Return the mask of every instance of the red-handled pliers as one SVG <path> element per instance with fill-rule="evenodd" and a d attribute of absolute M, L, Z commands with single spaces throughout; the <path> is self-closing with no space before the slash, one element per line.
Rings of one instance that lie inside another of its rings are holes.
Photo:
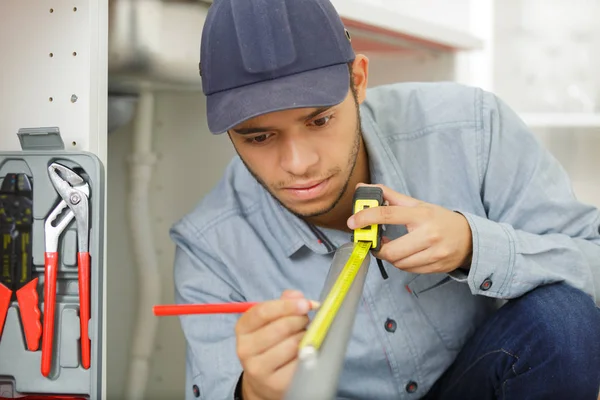
<path fill-rule="evenodd" d="M 87 369 L 90 365 L 90 343 L 88 331 L 88 325 L 90 317 L 90 258 L 88 248 L 89 226 L 89 207 L 88 200 L 90 193 L 89 184 L 79 175 L 72 170 L 58 163 L 52 163 L 48 169 L 49 176 L 52 183 L 62 200 L 50 214 L 45 223 L 45 270 L 44 293 L 44 316 L 42 342 L 42 360 L 41 371 L 44 376 L 48 376 L 51 371 L 55 314 L 56 282 L 58 265 L 58 241 L 60 236 L 72 219 L 76 219 L 78 243 L 78 274 L 80 307 L 79 311 L 82 366 Z M 66 207 L 69 208 L 60 221 L 54 224 L 56 220 L 63 212 Z"/>

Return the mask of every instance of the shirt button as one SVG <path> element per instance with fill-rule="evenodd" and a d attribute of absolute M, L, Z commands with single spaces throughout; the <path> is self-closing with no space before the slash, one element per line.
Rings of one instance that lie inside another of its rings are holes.
<path fill-rule="evenodd" d="M 197 385 L 193 385 L 193 393 L 195 397 L 199 397 L 200 395 L 200 391 L 198 386 Z"/>
<path fill-rule="evenodd" d="M 485 291 L 489 290 L 492 286 L 493 283 L 491 279 L 489 278 L 487 278 L 481 283 L 480 288 L 481 290 Z"/>
<path fill-rule="evenodd" d="M 391 332 L 395 332 L 397 326 L 396 321 L 395 321 L 392 319 L 387 319 L 385 323 L 385 327 L 386 331 Z"/>
<path fill-rule="evenodd" d="M 416 382 L 412 381 L 410 381 L 406 386 L 405 388 L 408 393 L 413 393 L 417 391 L 418 386 Z"/>

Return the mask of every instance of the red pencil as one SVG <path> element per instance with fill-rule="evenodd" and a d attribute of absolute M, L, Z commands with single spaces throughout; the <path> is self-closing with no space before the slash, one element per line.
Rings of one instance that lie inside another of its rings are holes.
<path fill-rule="evenodd" d="M 231 303 L 196 304 L 166 305 L 158 305 L 153 307 L 153 312 L 155 316 L 171 316 L 197 314 L 208 314 L 231 313 L 243 313 L 260 302 L 233 302 Z M 319 302 L 310 300 L 311 307 L 312 311 L 317 309 L 321 306 Z"/>
<path fill-rule="evenodd" d="M 194 314 L 205 314 L 228 313 L 243 313 L 259 302 L 234 302 L 232 303 L 200 304 L 165 305 L 154 306 L 153 309 L 154 315 L 159 316 L 170 316 Z"/>

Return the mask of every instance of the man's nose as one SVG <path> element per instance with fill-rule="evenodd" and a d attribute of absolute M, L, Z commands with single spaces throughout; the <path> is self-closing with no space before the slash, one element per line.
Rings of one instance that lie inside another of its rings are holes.
<path fill-rule="evenodd" d="M 287 172 L 296 176 L 305 176 L 319 161 L 319 155 L 316 149 L 305 139 L 295 137 L 289 139 L 282 143 L 281 154 L 281 167 Z"/>

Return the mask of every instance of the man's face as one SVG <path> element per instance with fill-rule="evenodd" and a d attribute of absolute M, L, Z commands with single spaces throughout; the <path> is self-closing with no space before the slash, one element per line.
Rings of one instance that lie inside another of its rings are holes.
<path fill-rule="evenodd" d="M 263 115 L 244 122 L 230 131 L 229 135 L 239 155 L 249 170 L 262 185 L 281 203 L 292 212 L 302 217 L 313 217 L 325 214 L 334 208 L 345 192 L 356 161 L 361 142 L 360 120 L 357 101 L 350 90 L 344 101 L 334 107 L 321 109 L 309 108 L 286 110 Z"/>

